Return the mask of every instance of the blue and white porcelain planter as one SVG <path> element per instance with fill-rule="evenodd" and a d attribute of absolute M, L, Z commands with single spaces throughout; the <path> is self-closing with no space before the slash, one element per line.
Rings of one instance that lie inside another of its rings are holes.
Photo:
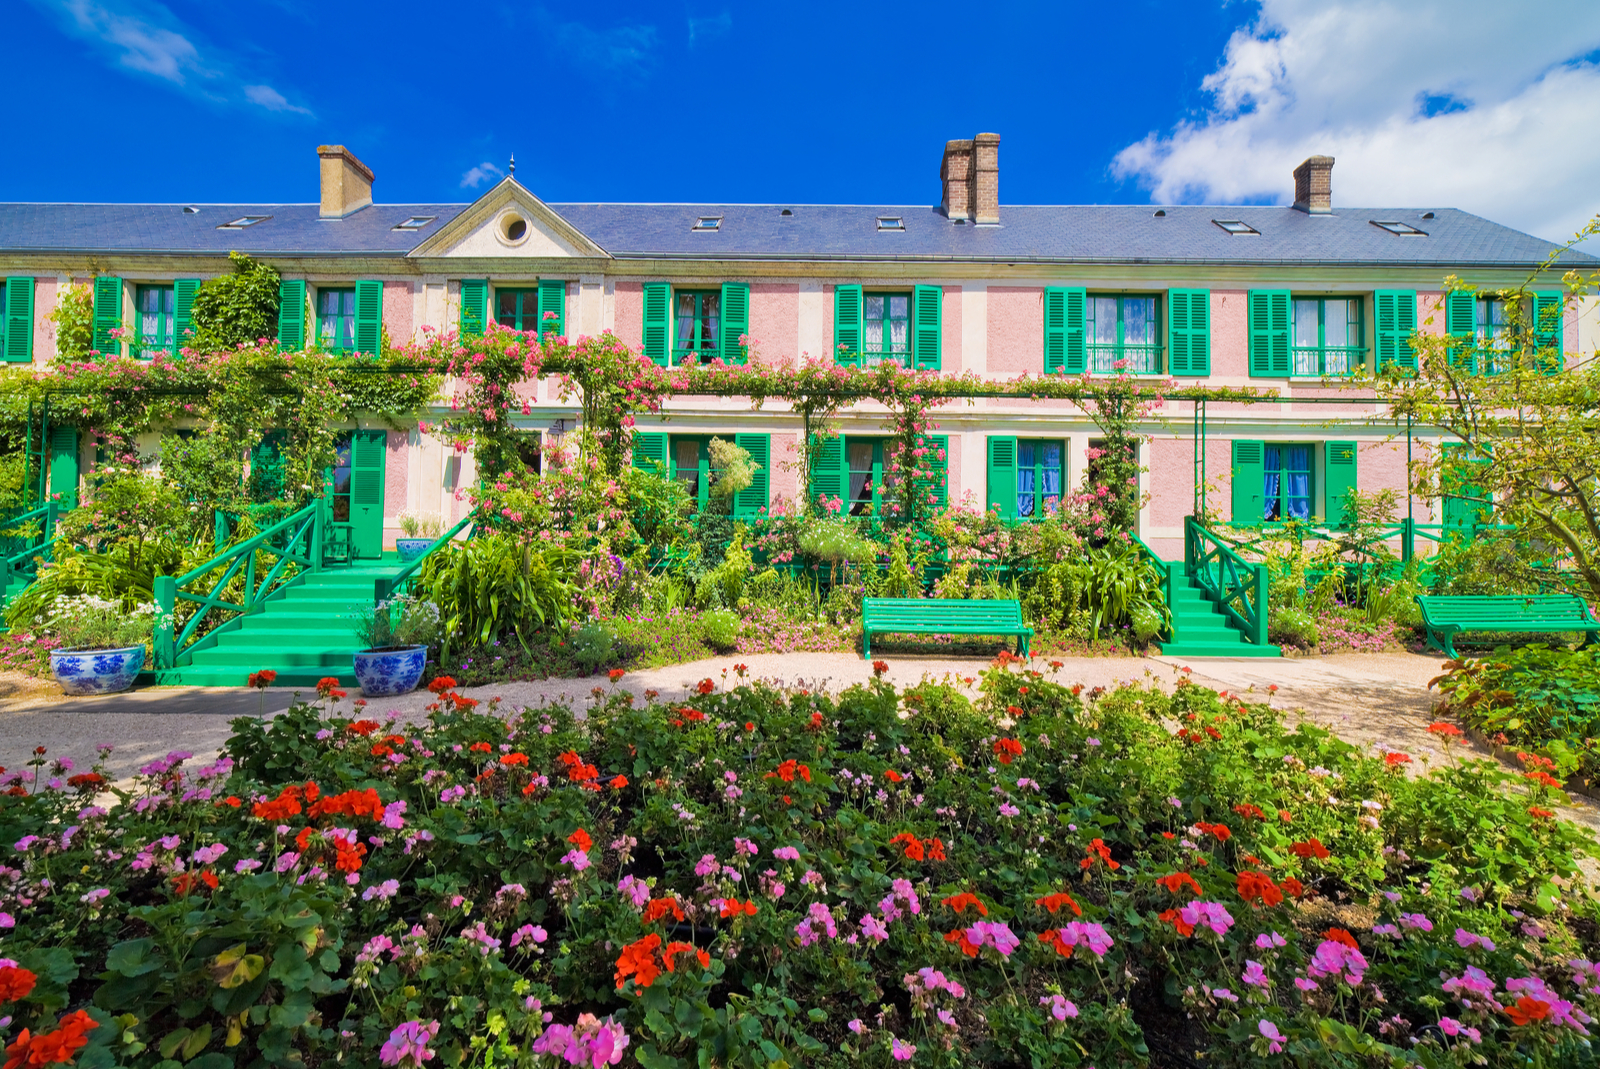
<path fill-rule="evenodd" d="M 354 671 L 363 694 L 367 698 L 396 696 L 411 692 L 418 686 L 426 664 L 427 647 L 420 645 L 395 649 L 354 652 Z"/>
<path fill-rule="evenodd" d="M 396 550 L 400 561 L 409 563 L 422 555 L 432 543 L 433 539 L 421 538 L 397 538 L 396 543 Z"/>
<path fill-rule="evenodd" d="M 51 671 L 66 695 L 89 695 L 121 692 L 131 687 L 145 660 L 146 648 L 142 645 L 124 648 L 91 650 L 57 650 L 50 653 Z"/>

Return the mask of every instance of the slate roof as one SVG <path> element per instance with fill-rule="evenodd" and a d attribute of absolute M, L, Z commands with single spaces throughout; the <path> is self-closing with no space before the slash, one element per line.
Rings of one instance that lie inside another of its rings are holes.
<path fill-rule="evenodd" d="M 1371 264 L 1432 267 L 1527 266 L 1542 262 L 1555 244 L 1456 209 L 1392 208 L 1337 208 L 1331 215 L 1313 216 L 1285 206 L 1168 206 L 1158 218 L 1155 205 L 1083 206 L 1001 206 L 999 227 L 952 223 L 936 208 L 923 206 L 608 204 L 551 204 L 553 209 L 616 258 L 1008 262 L 1111 264 Z M 322 220 L 317 205 L 197 205 L 197 213 L 184 213 L 185 205 L 0 204 L 0 252 L 224 254 L 229 251 L 300 256 L 404 256 L 468 205 L 372 205 L 341 220 Z M 1373 220 L 1402 221 L 1426 232 L 1426 236 L 1398 236 L 1372 225 Z M 242 230 L 218 230 L 218 225 L 246 215 L 268 215 L 272 218 Z M 1260 233 L 1235 237 L 1214 224 L 1213 220 L 1242 220 Z M 438 217 L 417 232 L 392 229 L 411 216 Z M 721 216 L 721 226 L 712 233 L 692 229 L 701 216 Z M 904 232 L 878 230 L 879 216 L 903 218 Z M 1585 253 L 1567 253 L 1564 263 L 1600 263 Z"/>

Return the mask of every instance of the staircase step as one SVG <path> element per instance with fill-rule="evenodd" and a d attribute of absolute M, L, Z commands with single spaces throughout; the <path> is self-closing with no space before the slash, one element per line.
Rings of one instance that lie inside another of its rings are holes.
<path fill-rule="evenodd" d="M 192 665 L 157 671 L 157 682 L 162 685 L 175 685 L 243 688 L 247 685 L 248 672 L 232 666 L 215 667 Z M 311 693 L 321 679 L 332 676 L 339 680 L 340 686 L 354 691 L 357 685 L 352 671 L 326 671 L 288 668 L 279 670 L 274 687 L 300 687 Z"/>
<path fill-rule="evenodd" d="M 1258 646 L 1253 644 L 1241 642 L 1236 645 L 1178 642 L 1160 644 L 1162 656 L 1182 657 L 1254 658 L 1281 657 L 1281 650 L 1273 645 Z"/>
<path fill-rule="evenodd" d="M 232 666 L 250 671 L 268 668 L 276 670 L 293 667 L 326 667 L 353 671 L 353 655 L 359 648 L 353 643 L 343 648 L 309 647 L 295 649 L 276 644 L 253 647 L 232 647 L 214 646 L 193 654 L 193 662 L 196 666 L 213 667 Z"/>

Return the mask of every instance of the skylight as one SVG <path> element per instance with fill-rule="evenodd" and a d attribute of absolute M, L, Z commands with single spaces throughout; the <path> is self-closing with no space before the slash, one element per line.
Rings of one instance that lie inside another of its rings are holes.
<path fill-rule="evenodd" d="M 1398 221 L 1387 221 L 1371 220 L 1372 225 L 1396 235 L 1405 236 L 1427 236 L 1427 232 L 1406 223 Z"/>
<path fill-rule="evenodd" d="M 419 230 L 438 217 L 435 216 L 413 216 L 391 228 L 396 231 Z"/>
<path fill-rule="evenodd" d="M 877 230 L 882 231 L 905 232 L 905 227 L 903 217 L 893 217 L 881 216 L 877 218 Z"/>
<path fill-rule="evenodd" d="M 719 231 L 722 220 L 722 217 L 718 216 L 712 217 L 708 216 L 698 218 L 692 229 L 693 231 L 708 232 L 712 232 Z"/>
<path fill-rule="evenodd" d="M 226 230 L 241 230 L 272 218 L 270 215 L 247 215 L 218 226 L 217 229 Z"/>
<path fill-rule="evenodd" d="M 1258 231 L 1247 223 L 1237 220 L 1214 220 L 1213 223 L 1231 235 L 1239 236 L 1250 235 L 1260 235 Z"/>

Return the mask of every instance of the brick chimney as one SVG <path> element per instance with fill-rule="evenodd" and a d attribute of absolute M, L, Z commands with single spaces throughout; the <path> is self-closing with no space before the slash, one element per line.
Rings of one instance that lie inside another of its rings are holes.
<path fill-rule="evenodd" d="M 320 218 L 342 218 L 372 203 L 373 172 L 342 145 L 321 145 L 317 150 L 320 160 L 321 195 Z"/>
<path fill-rule="evenodd" d="M 947 142 L 940 170 L 942 190 L 942 208 L 949 219 L 992 224 L 998 223 L 998 147 L 1000 135 L 980 132 L 974 139 L 952 140 Z"/>
<path fill-rule="evenodd" d="M 1294 207 L 1310 214 L 1328 214 L 1332 212 L 1331 201 L 1331 174 L 1335 161 L 1333 157 L 1319 155 L 1308 158 L 1294 170 L 1295 188 Z"/>

